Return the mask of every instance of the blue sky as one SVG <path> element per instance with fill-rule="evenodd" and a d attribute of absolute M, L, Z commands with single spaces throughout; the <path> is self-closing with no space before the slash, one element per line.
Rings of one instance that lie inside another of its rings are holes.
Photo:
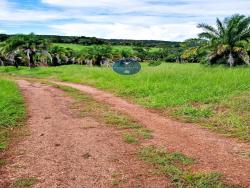
<path fill-rule="evenodd" d="M 28 33 L 33 32 L 37 34 L 49 34 L 83 36 L 92 36 L 104 38 L 135 39 L 182 41 L 188 38 L 196 37 L 200 30 L 196 27 L 198 23 L 205 22 L 213 25 L 216 17 L 223 18 L 231 15 L 237 13 L 248 15 L 250 14 L 250 0 L 0 0 L 0 33 Z"/>

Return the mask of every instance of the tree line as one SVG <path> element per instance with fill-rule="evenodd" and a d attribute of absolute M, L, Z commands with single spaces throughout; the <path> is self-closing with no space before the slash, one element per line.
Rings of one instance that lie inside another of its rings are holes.
<path fill-rule="evenodd" d="M 238 14 L 226 18 L 222 21 L 218 19 L 216 21 L 216 27 L 205 24 L 200 24 L 197 26 L 205 31 L 199 34 L 199 38 L 193 39 L 189 39 L 181 43 L 158 41 L 143 41 L 121 40 L 110 40 L 82 37 L 45 36 L 32 34 L 28 35 L 12 35 L 14 36 L 1 35 L 0 40 L 4 40 L 0 45 L 0 65 L 28 66 L 31 68 L 37 66 L 54 66 L 70 64 L 82 64 L 104 66 L 110 66 L 114 61 L 122 59 L 132 59 L 138 61 L 160 61 L 186 63 L 222 64 L 226 64 L 231 67 L 245 64 L 250 65 L 250 17 Z M 88 46 L 86 49 L 79 51 L 55 45 L 52 45 L 56 42 L 63 43 L 72 43 L 76 44 L 83 43 Z M 112 46 L 119 44 L 129 44 L 132 48 L 112 48 Z M 85 42 L 78 42 L 81 40 Z"/>

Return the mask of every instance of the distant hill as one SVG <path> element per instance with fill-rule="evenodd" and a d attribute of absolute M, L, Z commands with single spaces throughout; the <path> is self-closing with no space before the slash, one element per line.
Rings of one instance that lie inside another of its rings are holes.
<path fill-rule="evenodd" d="M 104 39 L 93 37 L 87 37 L 83 36 L 79 37 L 75 36 L 68 36 L 48 35 L 38 35 L 41 37 L 49 40 L 53 43 L 70 43 L 74 44 L 91 45 L 99 45 L 103 44 L 116 45 L 130 45 L 134 46 L 153 47 L 162 47 L 167 46 L 178 47 L 180 46 L 180 42 L 163 41 L 153 40 L 134 40 L 114 39 Z M 0 34 L 0 42 L 2 42 L 14 35 Z"/>

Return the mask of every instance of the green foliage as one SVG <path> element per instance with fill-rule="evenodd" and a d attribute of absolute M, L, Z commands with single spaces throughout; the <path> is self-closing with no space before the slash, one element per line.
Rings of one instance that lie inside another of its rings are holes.
<path fill-rule="evenodd" d="M 51 58 L 49 54 L 46 52 L 50 45 L 48 41 L 41 38 L 33 34 L 29 34 L 31 35 L 18 35 L 8 38 L 6 41 L 1 44 L 0 48 L 0 52 L 1 56 L 0 59 L 2 59 L 7 62 L 10 62 L 11 65 L 15 65 L 17 67 L 21 65 L 26 65 L 30 67 L 34 67 L 39 62 L 44 60 L 44 56 Z"/>
<path fill-rule="evenodd" d="M 227 58 L 227 62 L 231 67 L 240 64 L 245 63 L 250 65 L 250 58 L 246 49 L 243 44 L 250 41 L 250 18 L 243 15 L 236 14 L 230 17 L 225 18 L 223 22 L 218 19 L 216 21 L 216 27 L 211 26 L 206 24 L 199 24 L 198 27 L 204 29 L 204 32 L 199 35 L 200 38 L 206 39 L 209 43 L 205 47 L 209 53 L 208 54 L 208 59 L 211 64 L 225 62 L 223 61 L 219 61 L 223 58 Z"/>
<path fill-rule="evenodd" d="M 125 133 L 123 136 L 124 141 L 130 144 L 138 144 L 139 142 L 140 141 L 136 138 L 137 137 L 132 134 L 130 133 Z"/>

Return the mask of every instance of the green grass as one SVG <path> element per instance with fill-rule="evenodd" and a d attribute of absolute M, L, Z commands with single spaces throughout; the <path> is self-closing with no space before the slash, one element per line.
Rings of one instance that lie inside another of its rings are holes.
<path fill-rule="evenodd" d="M 16 126 L 20 124 L 20 122 L 24 119 L 25 115 L 25 109 L 23 100 L 20 92 L 18 88 L 14 82 L 13 81 L 5 80 L 0 78 L 0 99 L 1 97 L 0 104 L 0 150 L 4 149 L 8 146 L 9 138 L 10 140 L 11 129 Z"/>
<path fill-rule="evenodd" d="M 192 172 L 188 170 L 184 170 L 194 163 L 195 160 L 180 153 L 176 152 L 171 153 L 161 149 L 159 149 L 153 146 L 149 146 L 141 149 L 139 153 L 140 158 L 144 161 L 152 164 L 156 166 L 159 170 L 170 178 L 172 183 L 178 187 L 182 188 L 183 187 L 207 188 L 220 188 L 233 187 L 223 183 L 221 174 L 215 173 L 202 173 Z"/>
<path fill-rule="evenodd" d="M 89 49 L 87 48 L 91 48 L 91 46 L 87 46 L 78 44 L 73 44 L 59 43 L 55 43 L 52 45 L 66 48 L 70 48 L 76 51 L 83 51 Z M 112 50 L 126 50 L 131 51 L 133 50 L 133 46 L 118 45 L 114 45 L 113 47 L 112 45 Z M 152 52 L 154 51 L 158 51 L 160 49 L 155 47 L 153 48 L 148 49 Z"/>
<path fill-rule="evenodd" d="M 196 64 L 167 64 L 165 63 L 156 67 L 143 66 L 142 72 L 134 76 L 122 76 L 115 73 L 110 69 L 103 68 L 89 67 L 75 65 L 46 68 L 37 68 L 30 70 L 27 68 L 22 68 L 18 70 L 12 67 L 2 68 L 1 67 L 0 72 L 7 72 L 20 75 L 24 75 L 42 78 L 53 77 L 63 81 L 67 81 L 79 83 L 83 83 L 93 85 L 103 89 L 111 90 L 120 95 L 132 98 L 139 103 L 149 107 L 162 107 L 160 108 L 199 102 L 204 103 L 217 102 L 232 95 L 240 93 L 241 91 L 250 90 L 250 76 L 249 78 L 250 68 L 239 68 L 231 69 L 223 67 L 216 67 L 212 68 Z"/>
<path fill-rule="evenodd" d="M 133 144 L 138 144 L 139 142 L 138 138 L 134 135 L 130 133 L 126 133 L 123 135 L 123 139 L 126 143 Z"/>
<path fill-rule="evenodd" d="M 110 69 L 102 68 L 81 66 L 75 65 L 46 68 L 37 68 L 30 70 L 27 68 L 21 68 L 17 71 L 14 67 L 0 68 L 0 72 L 17 75 L 21 75 L 40 78 L 54 78 L 62 81 L 66 81 L 91 85 L 102 89 L 111 91 L 117 95 L 130 99 L 146 107 L 159 109 L 168 112 L 168 116 L 170 115 L 189 122 L 197 122 L 205 126 L 231 136 L 239 137 L 244 140 L 250 141 L 250 136 L 249 132 L 250 128 L 250 116 L 245 110 L 245 104 L 249 104 L 250 88 L 250 69 L 245 67 L 239 67 L 231 69 L 224 67 L 210 67 L 198 64 L 170 64 L 164 63 L 156 67 L 152 67 L 145 65 L 142 66 L 142 70 L 139 74 L 132 76 L 122 76 L 115 73 Z M 233 100 L 236 104 L 231 104 Z"/>
<path fill-rule="evenodd" d="M 15 181 L 13 184 L 14 187 L 22 188 L 23 187 L 29 187 L 35 184 L 36 184 L 37 180 L 36 178 L 32 177 L 30 178 L 21 178 Z"/>

